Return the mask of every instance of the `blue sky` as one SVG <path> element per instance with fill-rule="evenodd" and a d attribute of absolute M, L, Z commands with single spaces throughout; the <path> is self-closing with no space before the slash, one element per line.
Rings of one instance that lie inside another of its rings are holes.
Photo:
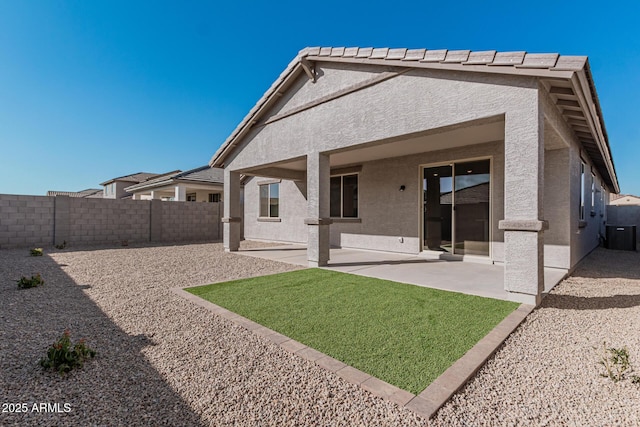
<path fill-rule="evenodd" d="M 110 178 L 140 171 L 160 173 L 176 169 L 185 170 L 206 164 L 211 156 L 300 49 L 306 46 L 361 46 L 549 52 L 589 56 L 611 144 L 622 192 L 640 194 L 640 34 L 638 30 L 639 2 L 477 2 L 356 2 L 325 0 L 321 2 L 259 1 L 252 2 L 0 0 L 0 193 L 45 195 L 47 190 L 76 191 L 97 186 Z"/>

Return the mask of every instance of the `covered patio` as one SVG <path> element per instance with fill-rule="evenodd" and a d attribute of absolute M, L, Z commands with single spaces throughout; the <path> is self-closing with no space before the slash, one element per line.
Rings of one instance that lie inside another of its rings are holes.
<path fill-rule="evenodd" d="M 601 114 L 586 57 L 518 52 L 486 52 L 351 48 L 311 48 L 301 51 L 211 159 L 210 166 L 224 168 L 224 244 L 226 252 L 238 251 L 241 238 L 306 245 L 306 266 L 333 268 L 331 263 L 350 264 L 329 248 L 335 247 L 402 253 L 429 266 L 444 252 L 471 261 L 493 263 L 500 267 L 463 266 L 452 270 L 461 263 L 439 261 L 447 280 L 437 278 L 443 273 L 408 272 L 407 261 L 382 268 L 386 272 L 401 264 L 398 280 L 407 281 L 415 274 L 418 284 L 455 283 L 470 268 L 471 290 L 481 287 L 476 276 L 495 275 L 487 281 L 509 299 L 537 306 L 554 279 L 547 279 L 549 268 L 563 269 L 556 274 L 562 277 L 599 244 L 605 219 L 606 193 L 619 191 Z M 380 268 L 373 260 L 374 265 L 354 270 L 366 275 Z"/>
<path fill-rule="evenodd" d="M 332 248 L 327 266 L 321 268 L 353 274 L 461 293 L 504 300 L 513 300 L 510 293 L 504 289 L 504 266 L 495 264 L 457 261 L 417 255 L 354 249 Z M 272 247 L 239 250 L 237 254 L 283 262 L 308 267 L 307 249 L 305 245 L 278 245 Z M 566 269 L 544 268 L 544 294 L 546 294 L 566 276 Z"/>

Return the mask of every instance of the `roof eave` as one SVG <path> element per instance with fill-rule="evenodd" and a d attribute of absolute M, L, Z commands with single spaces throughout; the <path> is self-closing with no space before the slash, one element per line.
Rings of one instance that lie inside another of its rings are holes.
<path fill-rule="evenodd" d="M 606 171 L 609 175 L 613 188 L 613 193 L 619 193 L 620 189 L 614 165 L 607 133 L 605 128 L 604 119 L 592 75 L 591 76 L 588 60 L 583 69 L 575 73 L 578 84 L 585 99 L 587 108 L 592 118 L 593 122 L 595 138 L 602 158 L 606 166 Z"/>
<path fill-rule="evenodd" d="M 282 88 L 286 86 L 301 73 L 306 71 L 302 65 L 302 60 L 310 62 L 335 62 L 377 65 L 392 67 L 434 69 L 460 71 L 467 71 L 498 74 L 506 74 L 537 77 L 546 77 L 568 79 L 572 76 L 575 70 L 567 68 L 550 69 L 538 68 L 516 68 L 512 66 L 501 66 L 471 65 L 459 63 L 426 62 L 382 59 L 378 60 L 366 58 L 344 57 L 332 57 L 309 54 L 314 50 L 306 47 L 295 57 L 277 79 L 219 148 L 209 161 L 209 167 L 224 167 L 224 161 L 237 145 L 237 140 L 241 139 L 252 127 L 269 107 Z"/>
<path fill-rule="evenodd" d="M 298 54 L 265 93 L 242 121 L 214 154 L 209 162 L 209 166 L 214 167 L 223 167 L 225 158 L 233 149 L 236 145 L 235 141 L 239 139 L 246 134 L 257 121 L 263 112 L 270 107 L 276 95 L 282 88 L 286 86 L 303 71 L 301 63 L 301 54 Z"/>
<path fill-rule="evenodd" d="M 212 167 L 224 167 L 225 161 L 244 136 L 251 130 L 253 126 L 287 87 L 289 83 L 305 70 L 302 62 L 332 62 L 351 63 L 394 67 L 427 69 L 513 75 L 517 76 L 567 80 L 577 82 L 592 120 L 598 146 L 608 174 L 614 191 L 619 193 L 619 187 L 600 105 L 591 74 L 587 57 L 581 56 L 562 56 L 563 62 L 558 61 L 550 68 L 520 65 L 511 66 L 503 65 L 470 64 L 459 62 L 394 59 L 385 59 L 360 58 L 353 56 L 333 56 L 319 48 L 305 48 L 296 56 L 215 153 L 208 164 Z"/>
<path fill-rule="evenodd" d="M 151 183 L 144 183 L 133 185 L 125 188 L 123 189 L 127 192 L 133 192 L 146 189 L 158 187 L 167 185 L 174 181 L 171 177 L 170 179 L 155 182 Z"/>
<path fill-rule="evenodd" d="M 451 71 L 467 71 L 495 74 L 504 74 L 537 77 L 543 77 L 560 78 L 564 79 L 569 78 L 576 69 L 562 68 L 540 68 L 496 65 L 474 64 L 438 62 L 426 62 L 402 60 L 377 59 L 346 57 L 307 56 L 305 59 L 312 62 L 333 62 L 369 65 L 374 65 L 392 67 L 427 69 L 433 69 Z"/>
<path fill-rule="evenodd" d="M 194 184 L 213 185 L 223 185 L 223 182 L 217 181 L 210 181 L 199 179 L 179 178 L 181 179 L 175 179 L 174 182 L 188 184 Z"/>

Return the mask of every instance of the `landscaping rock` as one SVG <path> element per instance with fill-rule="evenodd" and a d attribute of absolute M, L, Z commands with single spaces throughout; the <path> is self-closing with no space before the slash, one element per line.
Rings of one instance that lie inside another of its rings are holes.
<path fill-rule="evenodd" d="M 598 363 L 603 353 L 603 341 L 610 347 L 621 348 L 627 346 L 636 374 L 640 375 L 640 253 L 598 249 L 578 266 L 572 276 L 558 285 L 542 303 L 508 339 L 503 346 L 467 386 L 457 394 L 437 413 L 432 423 L 445 426 L 524 425 L 628 426 L 640 424 L 640 384 L 634 384 L 629 380 L 616 383 L 600 375 L 605 369 Z"/>
<path fill-rule="evenodd" d="M 44 257 L 31 257 L 22 250 L 0 250 L 0 394 L 3 405 L 27 403 L 27 413 L 0 413 L 0 425 L 39 426 L 57 425 L 276 426 L 391 426 L 640 425 L 640 385 L 624 380 L 616 383 L 599 375 L 603 341 L 612 347 L 627 347 L 633 364 L 640 372 L 640 254 L 598 249 L 532 313 L 469 384 L 457 394 L 429 421 L 351 384 L 269 341 L 174 294 L 170 289 L 286 271 L 300 267 L 226 252 L 220 243 L 148 247 L 133 244 L 125 248 L 68 248 L 63 251 L 45 251 Z M 74 341 L 84 337 L 98 355 L 64 376 L 42 369 L 37 362 L 66 328 Z M 47 285 L 19 291 L 15 279 L 40 272 Z M 243 241 L 243 247 L 269 245 Z"/>
<path fill-rule="evenodd" d="M 0 413 L 0 425 L 87 425 L 246 426 L 329 425 L 336 426 L 377 425 L 400 426 L 424 425 L 425 421 L 409 411 L 377 397 L 268 341 L 177 296 L 169 289 L 299 269 L 292 265 L 224 252 L 222 243 L 170 246 L 116 248 L 72 248 L 38 257 L 25 256 L 24 250 L 4 250 L 0 252 L 0 370 L 0 401 L 8 403 L 29 403 L 28 413 Z M 96 357 L 63 377 L 43 370 L 37 362 L 65 329 L 70 329 L 73 341 L 86 337 L 88 345 L 97 351 Z M 13 279 L 38 272 L 48 284 L 38 288 L 18 290 Z M 70 412 L 32 412 L 32 403 L 70 404 Z M 266 245 L 253 242 L 243 242 L 243 247 Z"/>

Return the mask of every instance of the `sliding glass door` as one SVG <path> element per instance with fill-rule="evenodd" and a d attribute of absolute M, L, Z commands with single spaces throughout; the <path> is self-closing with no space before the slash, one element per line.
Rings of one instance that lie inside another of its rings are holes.
<path fill-rule="evenodd" d="M 490 159 L 477 161 L 454 163 L 449 165 L 424 168 L 423 187 L 424 249 L 460 254 L 489 256 L 489 229 Z"/>

